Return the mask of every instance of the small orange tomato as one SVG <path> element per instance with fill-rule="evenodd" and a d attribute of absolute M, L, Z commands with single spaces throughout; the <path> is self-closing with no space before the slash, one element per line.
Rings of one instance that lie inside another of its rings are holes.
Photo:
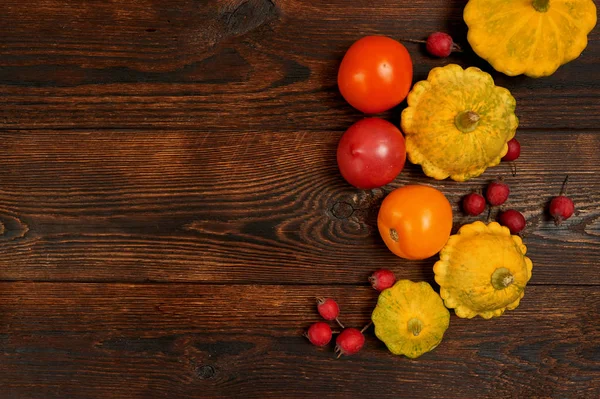
<path fill-rule="evenodd" d="M 441 250 L 449 238 L 452 227 L 452 210 L 449 202 L 442 192 L 432 187 L 421 185 L 406 185 L 391 192 L 384 200 L 378 214 L 378 229 L 387 247 L 395 254 L 405 259 L 416 260 L 429 258 Z"/>
<path fill-rule="evenodd" d="M 342 95 L 351 106 L 367 114 L 376 114 L 392 108 L 399 104 L 405 99 L 409 92 L 413 76 L 413 69 L 412 60 L 408 51 L 402 44 L 391 38 L 384 36 L 366 36 L 352 44 L 346 53 L 340 65 L 338 73 L 338 86 Z"/>

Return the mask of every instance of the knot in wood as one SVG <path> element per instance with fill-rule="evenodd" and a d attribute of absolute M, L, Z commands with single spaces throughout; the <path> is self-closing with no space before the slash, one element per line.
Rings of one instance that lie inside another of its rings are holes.
<path fill-rule="evenodd" d="M 224 14 L 224 19 L 227 31 L 229 35 L 236 36 L 244 34 L 264 24 L 277 17 L 277 9 L 272 0 L 246 0 L 244 1 L 235 1 L 238 5 L 234 6 L 232 10 Z"/>
<path fill-rule="evenodd" d="M 333 205 L 331 211 L 333 215 L 333 216 L 339 219 L 346 219 L 350 217 L 353 213 L 354 209 L 352 205 L 346 202 L 338 202 Z"/>
<path fill-rule="evenodd" d="M 202 365 L 196 369 L 196 373 L 199 378 L 202 379 L 210 379 L 214 377 L 216 373 L 216 371 L 214 367 L 210 365 Z"/>
<path fill-rule="evenodd" d="M 24 237 L 29 230 L 28 226 L 20 220 L 13 216 L 4 214 L 0 214 L 0 239 L 5 240 L 12 240 Z"/>

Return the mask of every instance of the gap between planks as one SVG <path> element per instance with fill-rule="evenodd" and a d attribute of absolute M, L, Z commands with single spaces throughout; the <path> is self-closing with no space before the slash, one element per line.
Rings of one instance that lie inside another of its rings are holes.
<path fill-rule="evenodd" d="M 24 283 L 41 284 L 51 284 L 112 285 L 131 285 L 142 286 L 165 285 L 183 285 L 212 286 L 238 286 L 242 287 L 259 286 L 274 286 L 297 287 L 308 287 L 312 286 L 319 287 L 369 287 L 368 282 L 364 283 L 302 283 L 282 282 L 277 284 L 264 282 L 219 282 L 191 281 L 138 281 L 116 280 L 19 280 L 1 279 L 0 284 L 20 284 Z M 528 283 L 527 286 L 548 287 L 593 287 L 600 286 L 600 284 L 588 283 L 567 284 L 565 283 Z"/>

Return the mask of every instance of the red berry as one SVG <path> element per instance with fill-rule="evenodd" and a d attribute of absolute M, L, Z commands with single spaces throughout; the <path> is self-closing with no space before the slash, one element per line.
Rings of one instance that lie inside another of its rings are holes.
<path fill-rule="evenodd" d="M 476 216 L 480 214 L 484 211 L 486 205 L 486 201 L 484 197 L 480 194 L 476 193 L 472 193 L 464 197 L 462 205 L 463 205 L 463 209 L 467 214 L 472 216 Z"/>
<path fill-rule="evenodd" d="M 438 57 L 446 57 L 450 55 L 452 51 L 453 47 L 453 40 L 451 36 L 445 33 L 440 32 L 436 32 L 431 34 L 428 38 L 426 42 L 426 47 L 428 52 L 432 55 Z"/>
<path fill-rule="evenodd" d="M 563 220 L 566 220 L 572 216 L 575 210 L 573 201 L 569 197 L 562 195 L 552 198 L 549 209 L 550 215 L 554 218 L 556 226 L 560 225 Z"/>
<path fill-rule="evenodd" d="M 486 192 L 486 198 L 489 204 L 493 206 L 498 206 L 503 204 L 508 198 L 510 191 L 509 186 L 500 180 L 496 180 L 488 185 Z"/>
<path fill-rule="evenodd" d="M 524 217 L 520 212 L 513 209 L 511 209 L 501 213 L 499 217 L 499 221 L 501 225 L 508 227 L 512 235 L 513 234 L 517 234 L 523 230 L 526 225 L 526 221 Z"/>
<path fill-rule="evenodd" d="M 316 322 L 310 326 L 305 336 L 308 338 L 311 343 L 317 346 L 323 346 L 327 345 L 330 341 L 332 337 L 332 331 L 330 327 L 327 323 L 323 322 Z"/>
<path fill-rule="evenodd" d="M 342 331 L 338 336 L 336 340 L 336 346 L 335 351 L 338 355 L 339 358 L 342 355 L 351 355 L 359 352 L 362 348 L 365 342 L 365 338 L 361 331 L 357 329 L 353 328 L 347 328 Z"/>
<path fill-rule="evenodd" d="M 393 272 L 387 269 L 378 269 L 369 277 L 369 281 L 374 289 L 379 290 L 377 291 L 382 291 L 389 288 L 393 286 L 396 281 L 395 276 Z"/>
<path fill-rule="evenodd" d="M 574 203 L 570 198 L 566 196 L 566 192 L 569 176 L 567 175 L 563 183 L 561 190 L 560 195 L 552 199 L 550 204 L 549 211 L 554 219 L 557 226 L 561 224 L 562 221 L 568 219 L 573 215 L 574 211 Z"/>
<path fill-rule="evenodd" d="M 508 161 L 508 162 L 516 160 L 520 155 L 520 143 L 514 138 L 507 142 L 508 148 L 508 150 L 506 154 L 502 159 L 502 161 Z"/>
<path fill-rule="evenodd" d="M 328 298 L 325 299 L 321 298 L 317 298 L 317 308 L 320 315 L 326 320 L 335 320 L 339 315 L 339 307 L 335 300 Z"/>

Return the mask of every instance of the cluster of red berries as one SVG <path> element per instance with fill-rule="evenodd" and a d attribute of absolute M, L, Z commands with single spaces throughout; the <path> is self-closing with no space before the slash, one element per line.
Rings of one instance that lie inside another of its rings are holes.
<path fill-rule="evenodd" d="M 339 321 L 340 308 L 336 301 L 331 298 L 317 298 L 317 310 L 321 317 L 328 321 L 335 321 L 342 329 L 336 339 L 335 353 L 340 357 L 342 355 L 352 355 L 359 352 L 364 345 L 365 341 L 364 332 L 370 325 L 370 323 L 360 330 L 355 328 L 345 328 L 343 324 Z M 312 324 L 304 335 L 308 338 L 311 343 L 321 347 L 327 345 L 331 340 L 334 333 L 328 323 L 321 321 Z M 392 287 L 396 281 L 394 274 L 390 270 L 384 269 L 379 269 L 369 277 L 369 281 L 374 288 L 379 291 Z"/>
<path fill-rule="evenodd" d="M 462 207 L 466 214 L 473 216 L 477 216 L 485 210 L 486 205 L 486 201 L 493 207 L 497 207 L 505 203 L 510 193 L 509 186 L 500 179 L 488 184 L 485 197 L 478 193 L 472 193 L 463 198 Z M 566 196 L 566 186 L 568 179 L 567 175 L 563 184 L 560 195 L 553 198 L 550 203 L 549 210 L 550 215 L 554 218 L 556 225 L 560 225 L 562 221 L 571 217 L 574 212 L 574 204 L 572 200 Z M 511 209 L 500 212 L 498 219 L 500 224 L 509 228 L 512 234 L 517 234 L 523 230 L 526 225 L 526 220 L 520 211 Z M 508 151 L 501 161 L 512 162 L 519 158 L 521 150 L 520 143 L 514 138 L 508 141 Z"/>
<path fill-rule="evenodd" d="M 354 328 L 345 328 L 338 318 L 340 311 L 339 306 L 335 300 L 331 298 L 317 298 L 317 309 L 320 315 L 326 320 L 331 321 L 335 320 L 343 330 L 337 337 L 335 351 L 339 357 L 342 355 L 351 355 L 360 351 L 365 343 L 365 338 L 363 333 L 366 328 L 362 330 Z M 333 332 L 329 324 L 321 321 L 312 324 L 304 335 L 308 338 L 311 343 L 317 346 L 325 346 L 331 341 Z"/>
<path fill-rule="evenodd" d="M 510 192 L 509 186 L 500 178 L 492 182 L 488 185 L 485 193 L 485 197 L 479 193 L 475 192 L 469 194 L 463 198 L 462 205 L 464 212 L 472 216 L 478 216 L 485 210 L 486 202 L 491 206 L 490 210 L 495 207 L 503 205 L 508 199 Z M 526 221 L 523 215 L 518 210 L 510 209 L 501 212 L 498 219 L 499 223 L 509 228 L 512 234 L 517 234 L 525 228 Z"/>
<path fill-rule="evenodd" d="M 478 216 L 485 210 L 486 202 L 492 207 L 502 206 L 508 199 L 510 192 L 509 186 L 500 179 L 498 179 L 488 185 L 485 193 L 485 197 L 476 192 L 469 194 L 463 198 L 462 205 L 464 212 L 472 216 Z M 560 195 L 553 198 L 550 203 L 549 212 L 554 219 L 556 225 L 560 225 L 561 222 L 571 217 L 574 212 L 574 202 L 564 194 L 568 175 L 563 185 Z M 526 221 L 522 213 L 513 209 L 500 211 L 498 218 L 498 222 L 502 225 L 508 227 L 512 234 L 518 234 L 526 227 Z"/>

